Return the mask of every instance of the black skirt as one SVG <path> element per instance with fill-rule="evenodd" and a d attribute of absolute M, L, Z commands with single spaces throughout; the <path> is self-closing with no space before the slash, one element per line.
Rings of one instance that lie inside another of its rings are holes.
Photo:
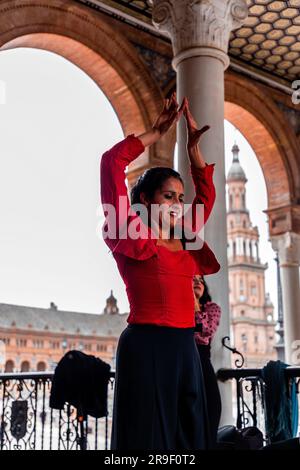
<path fill-rule="evenodd" d="M 206 449 L 211 447 L 204 385 L 201 364 L 194 338 L 194 328 L 178 328 L 150 325 L 135 325 L 127 326 L 120 336 L 117 350 L 116 363 L 116 374 L 111 442 L 111 450 L 197 450 Z"/>
<path fill-rule="evenodd" d="M 221 397 L 215 372 L 211 362 L 210 353 L 211 345 L 202 345 L 198 344 L 197 347 L 199 354 L 201 362 L 203 375 L 204 379 L 205 390 L 207 399 L 207 409 L 209 418 L 211 438 L 211 444 L 214 449 L 217 445 L 217 435 L 221 414 L 222 408 Z"/>

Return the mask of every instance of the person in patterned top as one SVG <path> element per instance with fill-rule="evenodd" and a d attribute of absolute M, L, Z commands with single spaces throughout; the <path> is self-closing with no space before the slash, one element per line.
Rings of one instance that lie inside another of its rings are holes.
<path fill-rule="evenodd" d="M 200 356 L 204 380 L 208 413 L 210 426 L 211 441 L 216 448 L 217 434 L 221 413 L 221 398 L 215 373 L 211 361 L 211 342 L 215 334 L 219 324 L 221 315 L 221 309 L 219 305 L 212 301 L 208 287 L 202 275 L 194 275 L 193 280 L 193 284 L 195 304 L 195 323 L 196 323 L 194 336 L 197 348 Z"/>

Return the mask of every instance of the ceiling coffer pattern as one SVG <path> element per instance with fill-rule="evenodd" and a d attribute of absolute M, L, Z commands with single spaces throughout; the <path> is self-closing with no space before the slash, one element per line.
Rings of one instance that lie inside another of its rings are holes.
<path fill-rule="evenodd" d="M 300 0 L 287 0 L 283 1 L 273 0 L 246 0 L 249 8 L 249 15 L 242 27 L 231 33 L 229 47 L 229 55 L 238 61 L 246 63 L 280 78 L 290 82 L 296 79 L 300 79 Z M 104 0 L 103 3 L 113 5 L 117 8 L 128 10 L 132 17 L 141 18 L 148 24 L 152 24 L 152 0 Z"/>

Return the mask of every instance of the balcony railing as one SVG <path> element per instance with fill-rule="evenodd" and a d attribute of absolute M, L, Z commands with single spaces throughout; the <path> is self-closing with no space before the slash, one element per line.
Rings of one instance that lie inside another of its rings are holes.
<path fill-rule="evenodd" d="M 99 419 L 88 417 L 87 421 L 82 422 L 77 419 L 76 409 L 66 403 L 63 410 L 50 409 L 49 402 L 53 373 L 37 373 L 12 373 L 0 374 L 0 450 L 7 450 L 86 450 L 104 450 L 109 448 L 111 427 L 113 399 L 114 371 L 112 372 L 108 389 L 108 416 Z M 256 426 L 263 432 L 266 444 L 269 440 L 266 431 L 266 401 L 265 384 L 262 378 L 262 369 L 222 369 L 218 371 L 217 376 L 220 381 L 226 381 L 232 379 L 234 383 L 233 404 L 237 427 Z M 300 367 L 289 367 L 284 371 L 288 384 L 291 378 L 300 378 Z M 297 379 L 297 387 L 299 392 L 300 379 Z"/>
<path fill-rule="evenodd" d="M 0 375 L 0 450 L 83 450 L 88 449 L 95 450 L 100 449 L 104 450 L 109 448 L 113 397 L 114 372 L 112 372 L 108 389 L 108 416 L 98 419 L 89 417 L 86 421 L 81 422 L 77 417 L 76 409 L 66 403 L 64 410 L 57 410 L 50 408 L 49 403 L 53 373 L 6 373 Z"/>
<path fill-rule="evenodd" d="M 232 379 L 234 385 L 233 394 L 234 406 L 233 410 L 237 428 L 241 429 L 250 426 L 256 426 L 263 432 L 265 443 L 268 444 L 271 442 L 267 433 L 266 418 L 266 409 L 267 405 L 266 390 L 266 385 L 263 379 L 262 369 L 241 368 L 239 369 L 220 369 L 217 373 L 218 380 L 224 382 Z M 291 389 L 291 380 L 295 378 L 298 401 L 298 409 L 299 407 L 300 367 L 287 367 L 284 371 L 286 381 L 289 392 Z M 298 424 L 298 434 L 300 430 L 300 421 Z"/>

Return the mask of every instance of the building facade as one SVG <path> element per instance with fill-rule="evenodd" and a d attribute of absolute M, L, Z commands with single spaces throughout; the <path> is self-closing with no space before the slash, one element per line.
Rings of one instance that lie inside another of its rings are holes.
<path fill-rule="evenodd" d="M 58 362 L 67 351 L 75 349 L 100 358 L 111 365 L 113 370 L 115 366 L 115 359 L 117 343 L 121 332 L 127 325 L 126 321 L 128 314 L 120 314 L 116 300 L 111 290 L 111 295 L 107 298 L 105 307 L 102 313 L 98 315 L 65 311 L 59 310 L 55 304 L 51 302 L 49 309 L 6 304 L 0 303 L 0 333 L 1 351 L 0 372 L 8 372 L 52 371 Z"/>

